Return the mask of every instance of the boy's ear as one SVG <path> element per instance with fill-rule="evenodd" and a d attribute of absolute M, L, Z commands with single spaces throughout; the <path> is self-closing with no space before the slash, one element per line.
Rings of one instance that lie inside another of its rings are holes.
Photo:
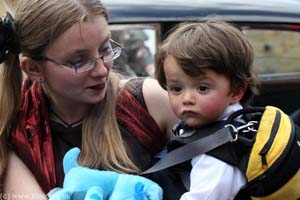
<path fill-rule="evenodd" d="M 240 86 L 233 91 L 231 95 L 232 95 L 232 100 L 231 102 L 232 104 L 240 102 L 240 101 L 242 98 L 243 97 L 248 85 L 247 84 L 245 80 Z"/>
<path fill-rule="evenodd" d="M 21 69 L 25 72 L 27 76 L 31 78 L 33 80 L 39 81 L 40 80 L 43 78 L 42 67 L 42 66 L 38 64 L 38 62 L 28 57 L 22 57 L 20 60 L 20 65 Z"/>

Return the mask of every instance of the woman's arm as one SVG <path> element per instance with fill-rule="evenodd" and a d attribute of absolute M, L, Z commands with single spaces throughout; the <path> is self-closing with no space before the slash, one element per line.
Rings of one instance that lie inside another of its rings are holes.
<path fill-rule="evenodd" d="M 44 200 L 48 199 L 46 195 L 44 193 L 35 179 L 33 175 L 27 167 L 23 163 L 15 153 L 11 152 L 9 155 L 9 157 L 6 175 L 4 181 L 4 187 L 3 185 L 4 194 L 2 194 L 8 197 L 10 197 L 6 199 L 19 200 L 23 199 L 30 200 Z"/>
<path fill-rule="evenodd" d="M 170 105 L 168 96 L 166 91 L 160 86 L 158 82 L 154 79 L 148 78 L 150 79 L 145 79 L 143 86 L 143 93 L 144 97 L 148 110 L 150 114 L 154 119 L 160 128 L 162 132 L 169 133 L 169 131 L 173 128 L 174 124 L 178 122 L 178 118 L 177 118 L 172 110 Z"/>

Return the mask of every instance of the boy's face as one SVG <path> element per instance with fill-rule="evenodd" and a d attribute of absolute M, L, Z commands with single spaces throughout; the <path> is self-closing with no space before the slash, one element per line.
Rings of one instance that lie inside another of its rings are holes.
<path fill-rule="evenodd" d="M 167 89 L 171 106 L 177 117 L 186 122 L 189 126 L 194 127 L 200 126 L 217 120 L 229 105 L 238 102 L 243 95 L 234 94 L 234 92 L 230 92 L 230 80 L 225 76 L 208 69 L 203 70 L 204 73 L 198 76 L 194 77 L 189 76 L 183 72 L 183 71 L 172 56 L 168 55 L 164 62 L 164 69 L 167 85 Z"/>

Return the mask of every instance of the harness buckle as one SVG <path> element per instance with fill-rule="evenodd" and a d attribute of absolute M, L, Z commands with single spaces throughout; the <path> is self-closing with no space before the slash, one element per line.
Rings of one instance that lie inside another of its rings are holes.
<path fill-rule="evenodd" d="M 228 124 L 224 126 L 227 127 L 231 127 L 234 134 L 233 137 L 234 138 L 230 141 L 233 142 L 234 142 L 238 140 L 238 133 L 241 132 L 245 133 L 246 132 L 257 132 L 257 130 L 254 126 L 258 124 L 258 121 L 249 121 L 247 124 L 239 126 L 239 127 L 234 126 L 233 124 Z"/>

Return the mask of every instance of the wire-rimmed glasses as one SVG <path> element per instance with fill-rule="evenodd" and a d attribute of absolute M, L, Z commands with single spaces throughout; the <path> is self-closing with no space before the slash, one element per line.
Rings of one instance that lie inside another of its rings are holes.
<path fill-rule="evenodd" d="M 81 62 L 75 63 L 77 64 L 60 63 L 52 59 L 45 56 L 40 56 L 42 57 L 35 58 L 35 60 L 42 60 L 49 61 L 56 64 L 57 65 L 63 66 L 74 69 L 76 73 L 83 73 L 92 70 L 96 65 L 97 60 L 100 59 L 104 62 L 102 63 L 107 63 L 111 62 L 120 56 L 122 51 L 122 45 L 110 39 L 110 42 L 115 44 L 118 46 L 113 48 L 112 48 L 105 52 L 101 55 L 97 57 Z"/>

